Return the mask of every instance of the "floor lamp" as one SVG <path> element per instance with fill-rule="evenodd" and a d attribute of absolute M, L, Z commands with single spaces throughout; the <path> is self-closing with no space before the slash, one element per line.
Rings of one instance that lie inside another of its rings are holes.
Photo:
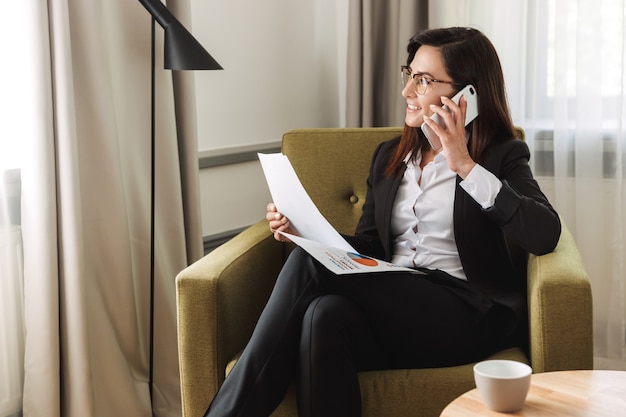
<path fill-rule="evenodd" d="M 155 136 L 155 23 L 159 24 L 164 30 L 164 68 L 174 70 L 218 70 L 223 69 L 213 58 L 173 15 L 160 0 L 138 0 L 152 16 L 151 39 L 151 172 L 150 255 L 150 307 L 149 388 L 151 401 L 153 397 L 154 367 L 154 293 L 155 281 L 154 277 L 155 251 L 155 160 L 156 155 Z"/>

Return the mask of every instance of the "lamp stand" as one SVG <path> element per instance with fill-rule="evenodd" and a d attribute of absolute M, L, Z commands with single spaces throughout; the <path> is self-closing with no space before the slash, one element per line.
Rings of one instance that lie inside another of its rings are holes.
<path fill-rule="evenodd" d="M 155 185 L 156 163 L 156 139 L 155 124 L 156 120 L 155 93 L 155 80 L 156 76 L 155 69 L 155 34 L 156 20 L 153 16 L 151 20 L 151 175 L 150 179 L 151 183 L 150 218 L 150 306 L 149 339 L 149 391 L 152 404 L 153 394 L 154 372 L 154 303 L 155 281 Z"/>
<path fill-rule="evenodd" d="M 156 117 L 155 94 L 156 77 L 155 66 L 156 62 L 155 29 L 157 22 L 164 30 L 164 68 L 174 70 L 221 70 L 222 68 L 219 64 L 185 28 L 160 0 L 138 0 L 152 16 L 151 23 L 151 172 L 150 231 L 150 307 L 149 330 L 149 388 L 151 403 L 153 399 L 154 371 L 154 325 L 155 303 L 154 297 L 155 289 L 155 199 L 156 155 Z"/>

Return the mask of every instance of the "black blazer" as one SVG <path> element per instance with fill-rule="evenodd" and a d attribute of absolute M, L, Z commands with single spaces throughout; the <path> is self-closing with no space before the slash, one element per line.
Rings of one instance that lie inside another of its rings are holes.
<path fill-rule="evenodd" d="M 454 201 L 454 232 L 457 246 L 468 284 L 477 289 L 494 301 L 504 304 L 512 308 L 519 314 L 526 310 L 526 254 L 531 253 L 539 255 L 551 252 L 555 247 L 560 236 L 561 227 L 559 217 L 537 184 L 528 165 L 530 154 L 525 142 L 513 139 L 492 144 L 487 150 L 483 166 L 502 181 L 503 186 L 495 201 L 494 206 L 485 210 L 459 186 L 461 179 L 458 175 Z M 402 176 L 389 177 L 384 174 L 388 161 L 398 145 L 400 137 L 380 144 L 374 153 L 367 184 L 367 193 L 362 215 L 356 229 L 355 236 L 345 237 L 360 253 L 389 261 L 392 255 L 392 238 L 390 231 L 392 208 Z"/>

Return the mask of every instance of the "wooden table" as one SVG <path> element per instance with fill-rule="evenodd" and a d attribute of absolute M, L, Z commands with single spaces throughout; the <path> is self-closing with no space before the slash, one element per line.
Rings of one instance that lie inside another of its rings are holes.
<path fill-rule="evenodd" d="M 626 415 L 626 372 L 620 371 L 563 371 L 532 374 L 530 389 L 524 407 L 516 413 L 501 413 L 489 410 L 484 406 L 477 390 L 473 389 L 457 398 L 444 409 L 439 417 L 491 417 L 504 416 L 549 417 L 563 416 L 574 417 L 614 417 Z"/>

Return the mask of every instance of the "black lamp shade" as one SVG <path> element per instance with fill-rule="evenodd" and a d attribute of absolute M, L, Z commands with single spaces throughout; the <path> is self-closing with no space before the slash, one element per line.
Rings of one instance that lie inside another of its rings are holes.
<path fill-rule="evenodd" d="M 179 70 L 221 70 L 222 68 L 215 60 L 189 32 L 177 21 L 173 21 L 168 27 L 164 28 L 165 32 L 164 51 L 164 65 L 166 69 Z"/>
<path fill-rule="evenodd" d="M 139 0 L 141 4 L 145 7 L 164 30 L 165 34 L 164 51 L 164 67 L 167 69 L 178 70 L 219 70 L 223 69 L 216 61 L 171 13 L 160 0 Z"/>

